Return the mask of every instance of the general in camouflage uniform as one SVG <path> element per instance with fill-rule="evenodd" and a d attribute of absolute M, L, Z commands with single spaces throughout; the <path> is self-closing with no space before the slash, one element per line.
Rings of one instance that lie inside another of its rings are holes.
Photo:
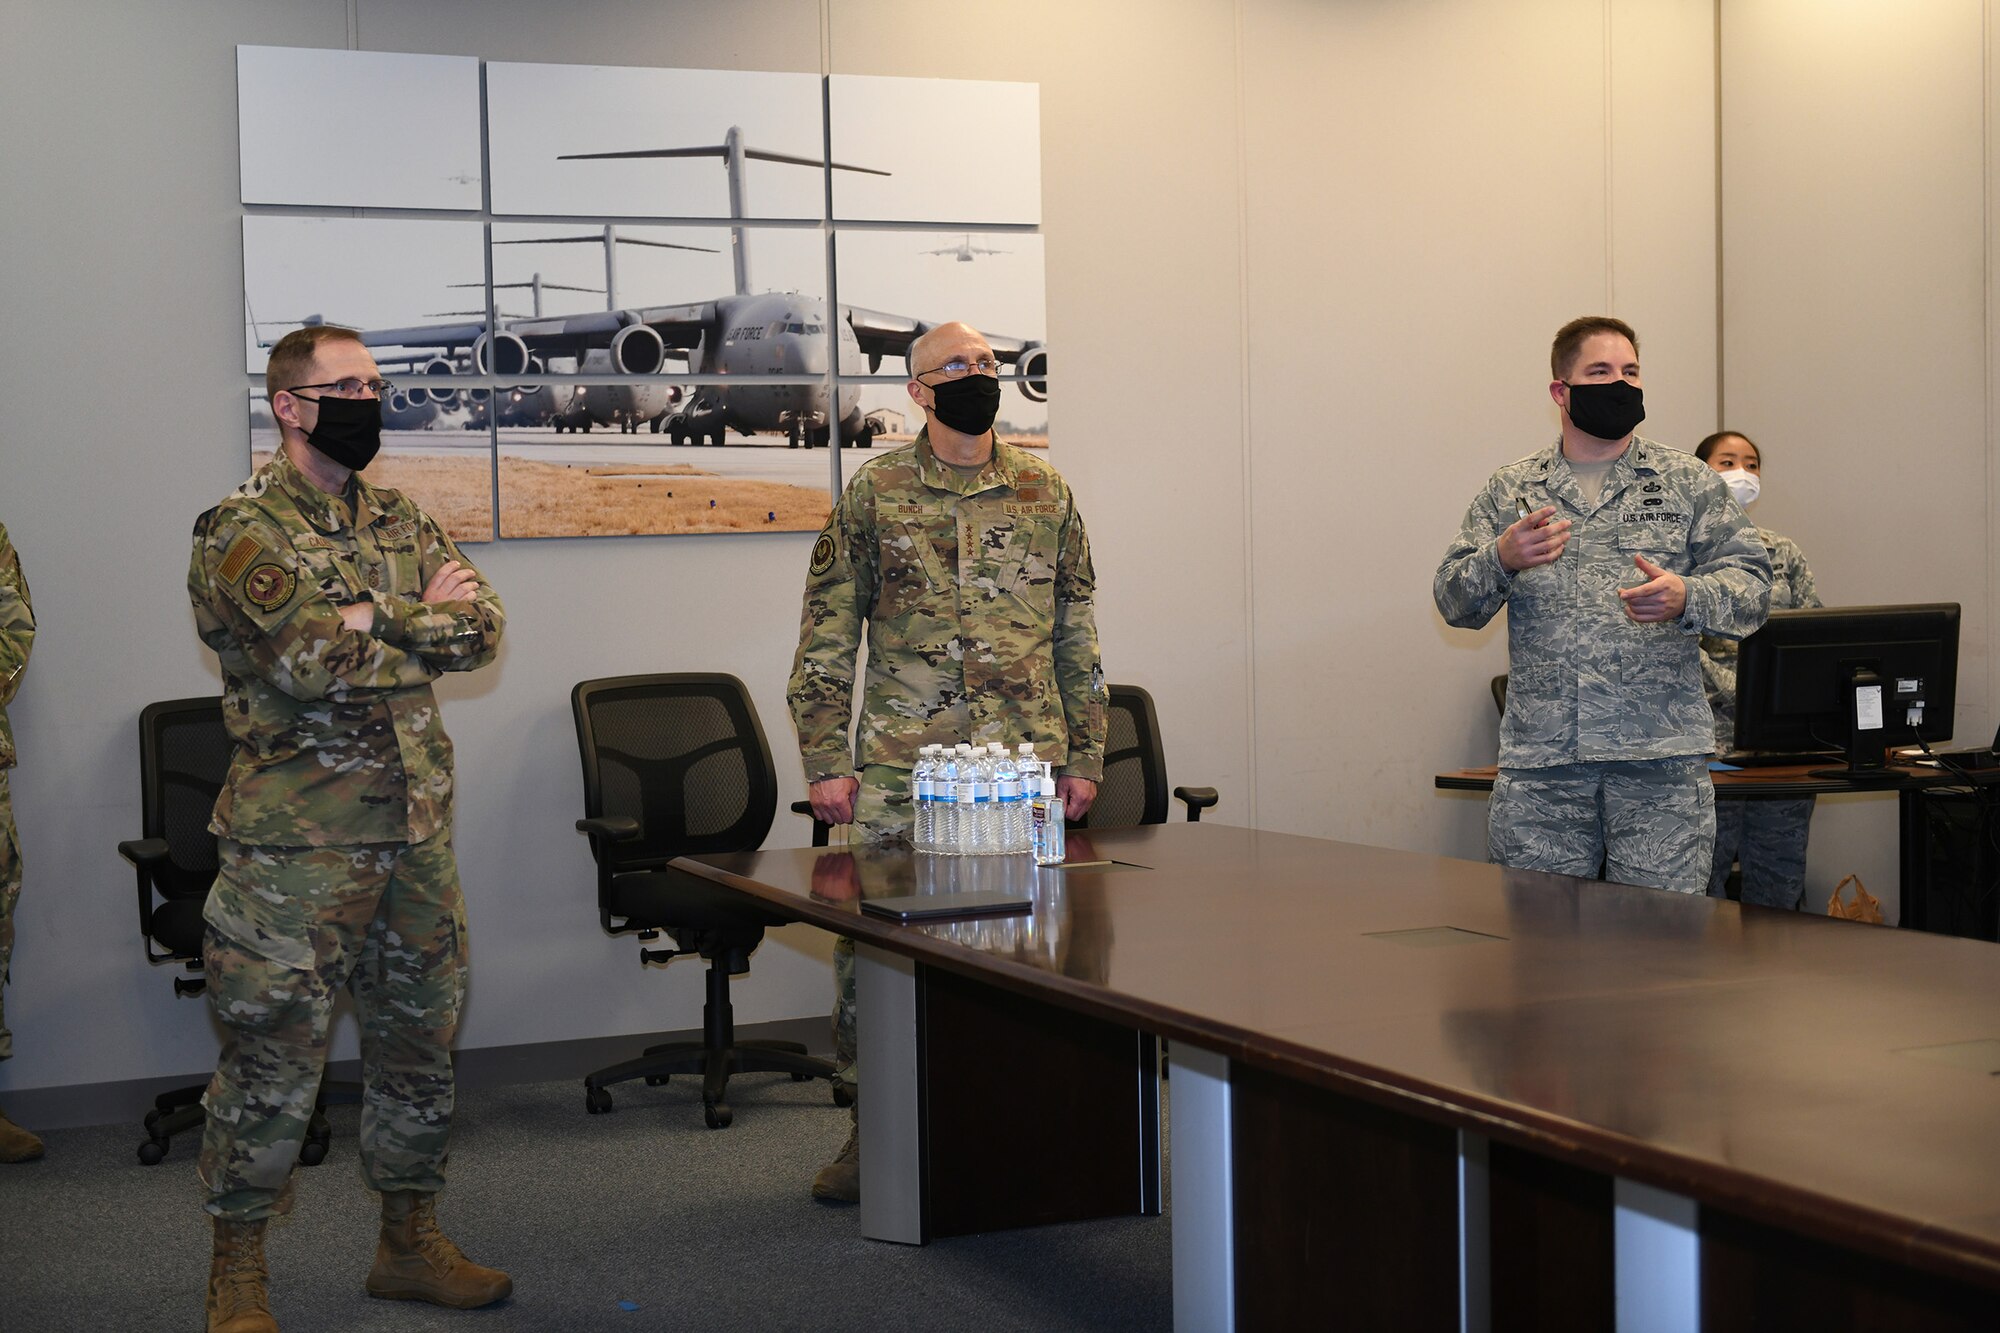
<path fill-rule="evenodd" d="M 911 823 L 909 775 L 921 746 L 932 743 L 1031 743 L 1038 758 L 1055 764 L 1072 814 L 1087 809 L 1103 770 L 1107 702 L 1094 621 L 1095 578 L 1085 526 L 1067 484 L 1043 459 L 999 440 L 990 430 L 999 389 L 990 347 L 969 327 L 952 323 L 933 330 L 912 345 L 910 393 L 928 420 L 913 444 L 878 457 L 856 472 L 812 550 L 789 700 L 816 812 L 831 823 L 853 822 L 868 841 L 907 838 Z M 852 941 L 836 942 L 835 1077 L 857 1084 Z M 867 656 L 860 715 L 850 744 L 857 656 L 865 637 Z M 970 397 L 982 401 L 967 416 L 960 402 Z"/>
<path fill-rule="evenodd" d="M 451 842 L 452 752 L 430 683 L 445 671 L 472 671 L 494 660 L 505 621 L 501 602 L 438 524 L 400 493 L 372 486 L 355 474 L 380 441 L 374 363 L 351 333 L 309 330 L 304 367 L 289 337 L 274 350 L 272 378 L 321 395 L 272 394 L 286 444 L 255 476 L 196 522 L 188 584 L 200 637 L 221 659 L 224 719 L 236 748 L 209 827 L 219 836 L 220 871 L 205 908 L 207 994 L 226 1039 L 204 1101 L 208 1116 L 198 1170 L 218 1232 L 210 1299 L 211 1328 L 264 1329 L 261 1223 L 289 1205 L 286 1191 L 324 1070 L 335 991 L 351 989 L 362 1031 L 361 1162 L 366 1183 L 385 1194 L 383 1244 L 367 1287 L 375 1295 L 469 1306 L 505 1296 L 506 1276 L 472 1266 L 436 1231 L 429 1200 L 442 1185 L 454 1096 L 450 1050 L 467 984 L 466 920 Z M 256 1299 L 237 1281 L 245 1238 L 256 1241 Z M 373 420 L 353 436 L 314 423 Z"/>
<path fill-rule="evenodd" d="M 1815 797 L 1787 800 L 1730 800 L 1717 804 L 1717 833 L 1708 894 L 1724 898 L 1731 864 L 1740 862 L 1742 903 L 1796 910 L 1804 896 L 1808 841 Z M 1701 640 L 1704 682 L 1715 720 L 1715 744 L 1718 754 L 1733 750 L 1739 644 L 1735 640 L 1706 636 Z M 1822 607 L 1812 572 L 1796 542 L 1760 526 L 1753 530 L 1769 556 L 1773 573 L 1771 611 Z M 1721 432 L 1703 441 L 1695 456 L 1721 471 L 1740 462 L 1761 463 L 1759 447 L 1737 432 Z"/>
<path fill-rule="evenodd" d="M 18 836 L 12 811 L 9 772 L 16 762 L 15 743 L 6 710 L 19 690 L 36 631 L 28 585 L 6 529 L 0 525 L 0 1060 L 12 1057 L 12 1035 L 5 1022 L 4 998 L 15 934 L 13 913 L 23 885 Z M 38 1138 L 0 1115 L 0 1162 L 21 1162 L 41 1156 L 43 1146 Z"/>
<path fill-rule="evenodd" d="M 1603 864 L 1608 880 L 1696 894 L 1706 888 L 1713 854 L 1714 798 L 1705 758 L 1713 748 L 1713 721 L 1702 687 L 1699 636 L 1740 638 L 1764 623 L 1770 588 L 1769 558 L 1719 476 L 1693 458 L 1632 434 L 1640 409 L 1636 340 L 1622 323 L 1597 319 L 1574 322 L 1557 336 L 1551 394 L 1565 410 L 1562 441 L 1497 471 L 1471 503 L 1434 579 L 1434 601 L 1448 624 L 1477 629 L 1508 606 L 1509 680 L 1489 822 L 1489 853 L 1497 864 L 1593 878 Z M 1577 462 L 1596 471 L 1587 491 Z"/>

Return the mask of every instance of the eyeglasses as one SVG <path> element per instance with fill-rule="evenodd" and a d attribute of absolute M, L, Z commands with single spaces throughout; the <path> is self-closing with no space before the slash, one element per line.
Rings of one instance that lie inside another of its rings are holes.
<path fill-rule="evenodd" d="M 1002 364 L 989 355 L 973 361 L 960 357 L 955 357 L 939 366 L 923 372 L 918 372 L 918 376 L 941 372 L 954 379 L 961 378 L 970 373 L 976 372 L 982 375 L 998 377 Z"/>
<path fill-rule="evenodd" d="M 379 398 L 386 397 L 394 387 L 392 382 L 382 378 L 366 379 L 347 377 L 334 382 L 293 386 L 283 391 L 297 394 L 299 390 L 312 389 L 327 391 L 340 398 L 360 398 L 365 394 Z M 305 401 L 318 401 L 308 397 Z"/>

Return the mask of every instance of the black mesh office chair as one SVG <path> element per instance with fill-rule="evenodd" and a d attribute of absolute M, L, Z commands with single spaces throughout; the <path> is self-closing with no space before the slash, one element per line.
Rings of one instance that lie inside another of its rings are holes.
<path fill-rule="evenodd" d="M 173 978 L 176 998 L 197 997 L 205 991 L 202 957 L 205 902 L 219 867 L 216 837 L 207 827 L 230 762 L 232 743 L 225 729 L 219 696 L 207 696 L 151 703 L 140 714 L 140 762 L 142 789 L 142 839 L 119 842 L 118 853 L 135 866 L 141 931 L 150 964 L 180 963 L 187 975 Z M 152 1166 L 165 1159 L 173 1134 L 202 1126 L 204 1114 L 200 1101 L 206 1084 L 194 1084 L 160 1094 L 144 1121 L 148 1138 L 137 1147 L 140 1162 Z M 322 1091 L 301 1149 L 300 1163 L 310 1166 L 324 1160 L 330 1137 Z"/>
<path fill-rule="evenodd" d="M 1497 712 L 1504 717 L 1507 694 L 1508 675 L 1503 673 L 1492 678 L 1490 684 L 1490 688 Z"/>
<path fill-rule="evenodd" d="M 701 1042 L 664 1044 L 586 1077 L 586 1108 L 593 1114 L 612 1110 L 611 1084 L 640 1077 L 656 1087 L 675 1073 L 701 1073 L 705 1121 L 712 1129 L 728 1126 L 733 1115 L 724 1098 L 731 1072 L 786 1072 L 796 1080 L 833 1077 L 831 1063 L 810 1057 L 800 1043 L 735 1040 L 728 977 L 748 971 L 750 953 L 779 918 L 721 887 L 670 868 L 674 856 L 756 849 L 769 833 L 776 806 L 776 779 L 769 750 L 748 693 L 735 676 L 676 672 L 585 681 L 574 687 L 572 702 L 583 768 L 586 816 L 575 827 L 588 835 L 596 863 L 600 920 L 609 933 L 635 932 L 647 942 L 669 934 L 676 948 L 639 950 L 642 964 L 694 953 L 710 960 Z"/>
<path fill-rule="evenodd" d="M 1083 820 L 1070 822 L 1072 828 L 1109 829 L 1168 822 L 1169 792 L 1165 758 L 1155 708 L 1150 694 L 1140 686 L 1109 684 L 1109 706 L 1104 775 L 1094 802 Z M 1214 787 L 1172 787 L 1172 796 L 1185 804 L 1187 821 L 1198 822 L 1202 811 L 1218 805 L 1219 797 Z"/>

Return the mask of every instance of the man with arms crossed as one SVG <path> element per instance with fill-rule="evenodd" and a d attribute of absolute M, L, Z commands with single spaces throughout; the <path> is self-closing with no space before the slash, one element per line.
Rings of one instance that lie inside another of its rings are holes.
<path fill-rule="evenodd" d="M 914 443 L 874 459 L 856 473 L 813 547 L 790 697 L 814 814 L 829 825 L 855 824 L 869 840 L 907 839 L 911 826 L 909 775 L 923 744 L 1032 742 L 1037 758 L 1054 763 L 1068 816 L 1087 812 L 1102 776 L 1107 702 L 1094 624 L 1094 574 L 1085 527 L 1067 485 L 1041 458 L 998 440 L 992 429 L 1000 399 L 999 366 L 983 336 L 962 322 L 929 330 L 909 346 L 907 391 L 926 419 Z M 852 940 L 836 941 L 835 1078 L 857 1086 Z M 852 1132 L 838 1158 L 814 1177 L 815 1198 L 859 1200 L 858 1135 Z M 865 622 L 868 656 L 861 714 L 852 750 L 849 743 L 855 670 Z"/>
<path fill-rule="evenodd" d="M 1434 601 L 1448 624 L 1479 629 L 1507 605 L 1510 667 L 1496 781 L 1489 808 L 1489 855 L 1496 864 L 1593 878 L 1603 865 L 1608 880 L 1695 894 L 1706 888 L 1715 833 L 1713 786 L 1705 767 L 1714 734 L 1701 671 L 1700 635 L 1738 639 L 1756 630 L 1767 616 L 1772 576 L 1767 552 L 1718 475 L 1694 458 L 1633 434 L 1644 415 L 1636 333 L 1610 317 L 1585 317 L 1563 326 L 1552 345 L 1550 395 L 1563 414 L 1560 442 L 1497 471 L 1474 499 L 1434 578 Z"/>
<path fill-rule="evenodd" d="M 13 913 L 23 884 L 17 832 L 13 816 L 8 771 L 17 761 L 12 731 L 5 709 L 12 703 L 22 679 L 35 635 L 35 622 L 27 583 L 4 525 L 0 527 L 0 1061 L 12 1056 L 12 1035 L 5 1023 L 4 997 L 14 938 Z M 26 1162 L 43 1156 L 44 1146 L 38 1136 L 13 1123 L 0 1111 L 0 1163 Z"/>
<path fill-rule="evenodd" d="M 324 1069 L 335 991 L 351 989 L 361 1027 L 364 1087 L 359 1144 L 365 1180 L 382 1194 L 382 1223 L 368 1294 L 466 1308 L 498 1301 L 512 1290 L 506 1274 L 471 1263 L 439 1229 L 435 1216 L 454 1098 L 450 1055 L 469 970 L 465 916 L 451 840 L 452 760 L 430 682 L 443 672 L 477 669 L 494 659 L 505 619 L 499 599 L 436 522 L 400 493 L 371 486 L 358 475 L 380 447 L 382 379 L 369 352 L 351 330 L 319 325 L 288 333 L 271 352 L 266 387 L 283 442 L 273 459 L 196 524 L 188 586 L 200 635 L 222 661 L 225 718 L 236 748 L 210 827 L 219 835 L 220 870 L 206 908 L 207 997 L 227 1036 L 210 1086 L 199 1172 L 215 1227 L 207 1312 L 211 1333 L 270 1331 L 263 1238 L 267 1218 L 290 1207 L 287 1189 Z"/>

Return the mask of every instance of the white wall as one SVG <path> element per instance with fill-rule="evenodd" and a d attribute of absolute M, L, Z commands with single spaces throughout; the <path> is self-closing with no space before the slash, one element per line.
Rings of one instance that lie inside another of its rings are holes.
<path fill-rule="evenodd" d="M 189 527 L 244 471 L 233 54 L 235 43 L 366 47 L 535 60 L 1039 80 L 1058 464 L 1075 485 L 1094 536 L 1106 669 L 1159 698 L 1175 780 L 1221 787 L 1223 820 L 1478 856 L 1484 805 L 1431 792 L 1432 772 L 1492 758 L 1494 718 L 1484 681 L 1505 667 L 1502 633 L 1446 630 L 1429 607 L 1429 577 L 1467 499 L 1489 471 L 1553 436 L 1544 348 L 1566 317 L 1610 308 L 1641 328 L 1653 435 L 1686 448 L 1715 425 L 1717 402 L 1773 448 L 1768 522 L 1804 542 L 1829 589 L 1875 601 L 1958 595 L 1969 606 L 1961 737 L 1991 728 L 1995 710 L 1992 433 L 1979 3 L 1935 4 L 1940 32 L 1766 0 L 1732 0 L 1723 19 L 1723 123 L 1724 301 L 1717 321 L 1715 13 L 1709 0 L 1411 0 L 1127 0 L 946 10 L 912 0 L 755 0 L 751 3 L 315 0 L 84 1 L 8 8 L 0 54 L 0 293 L 0 511 L 24 555 L 44 629 L 14 716 L 24 761 L 13 782 L 29 867 L 8 1009 L 19 1056 L 0 1068 L 0 1092 L 200 1070 L 216 1040 L 199 1006 L 169 1004 L 168 977 L 140 963 L 129 872 L 112 847 L 137 832 L 134 720 L 145 701 L 216 689 L 215 667 L 193 636 L 183 585 Z M 461 761 L 459 838 L 478 963 L 462 1045 L 476 1047 L 692 1026 L 700 1007 L 698 967 L 645 970 L 595 923 L 566 693 L 582 677 L 649 669 L 729 669 L 749 682 L 781 760 L 785 802 L 800 793 L 782 697 L 809 534 L 500 543 L 474 552 L 511 611 L 500 665 L 441 690 Z M 735 997 L 744 1022 L 823 1013 L 830 989 L 823 939 L 793 928 L 774 934 Z M 345 138 L 337 114 L 300 115 L 301 151 L 394 152 Z M 1846 855 L 1829 808 L 1818 839 L 1893 884 L 1893 829 Z M 979 136 L 945 124 L 931 151 L 978 153 Z M 804 826 L 782 813 L 773 843 L 804 842 Z"/>

